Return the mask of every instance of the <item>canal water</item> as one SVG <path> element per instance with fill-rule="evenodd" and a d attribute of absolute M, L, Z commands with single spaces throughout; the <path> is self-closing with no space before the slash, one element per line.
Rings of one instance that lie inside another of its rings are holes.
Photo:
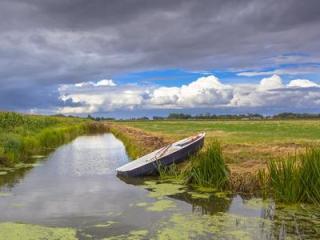
<path fill-rule="evenodd" d="M 111 134 L 78 137 L 70 143 L 60 147 L 55 152 L 31 165 L 20 166 L 19 170 L 5 169 L 0 171 L 0 240 L 5 239 L 260 239 L 320 239 L 320 210 L 314 206 L 302 205 L 277 205 L 271 200 L 263 201 L 258 198 L 247 199 L 238 195 L 212 191 L 212 189 L 190 189 L 177 180 L 137 179 L 118 179 L 115 169 L 130 160 L 121 141 Z"/>

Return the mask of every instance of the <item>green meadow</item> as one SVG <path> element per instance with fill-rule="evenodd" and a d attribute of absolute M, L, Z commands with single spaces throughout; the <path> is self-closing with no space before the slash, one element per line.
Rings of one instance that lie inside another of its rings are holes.
<path fill-rule="evenodd" d="M 234 191 L 255 194 L 259 192 L 267 196 L 272 195 L 276 200 L 287 202 L 303 202 L 320 203 L 320 195 L 318 190 L 320 185 L 320 150 L 319 146 L 320 140 L 320 120 L 228 120 L 224 121 L 208 120 L 163 120 L 161 121 L 119 121 L 115 123 L 119 128 L 126 127 L 138 129 L 153 135 L 160 136 L 170 142 L 205 130 L 206 134 L 205 148 L 180 167 L 172 167 L 165 169 L 160 169 L 160 177 L 168 177 L 183 178 L 189 183 L 201 186 L 224 190 L 230 189 Z"/>
<path fill-rule="evenodd" d="M 142 129 L 146 131 L 158 133 L 169 136 L 175 137 L 188 136 L 188 135 L 204 131 L 207 133 L 207 138 L 217 138 L 225 143 L 249 143 L 253 144 L 258 143 L 295 143 L 320 142 L 320 120 L 227 120 L 223 121 L 219 120 L 165 120 L 161 121 L 120 121 L 116 123 Z"/>
<path fill-rule="evenodd" d="M 275 157 L 278 157 L 290 154 L 300 150 L 304 150 L 307 146 L 320 144 L 320 120 L 227 120 L 223 121 L 219 120 L 165 120 L 163 121 L 116 121 L 117 126 L 127 126 L 137 128 L 149 133 L 161 136 L 169 141 L 173 141 L 179 139 L 201 132 L 206 132 L 206 143 L 217 139 L 221 144 L 228 164 L 237 164 L 249 161 L 264 164 Z"/>

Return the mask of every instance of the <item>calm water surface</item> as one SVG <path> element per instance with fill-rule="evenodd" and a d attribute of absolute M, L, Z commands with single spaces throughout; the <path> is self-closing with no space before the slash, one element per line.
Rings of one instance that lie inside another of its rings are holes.
<path fill-rule="evenodd" d="M 72 142 L 59 148 L 45 159 L 39 161 L 39 165 L 32 168 L 26 168 L 0 176 L 0 223 L 15 222 L 52 227 L 72 228 L 76 230 L 76 238 L 81 239 L 255 239 L 320 239 L 320 218 L 319 209 L 312 206 L 277 206 L 271 201 L 264 202 L 259 199 L 245 199 L 237 195 L 199 190 L 187 188 L 179 182 L 150 180 L 128 180 L 124 181 L 116 177 L 115 168 L 129 161 L 123 144 L 111 134 L 79 137 Z"/>

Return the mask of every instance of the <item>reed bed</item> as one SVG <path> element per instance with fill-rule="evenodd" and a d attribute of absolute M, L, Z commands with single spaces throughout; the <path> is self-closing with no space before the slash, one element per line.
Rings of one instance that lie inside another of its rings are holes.
<path fill-rule="evenodd" d="M 0 166 L 12 166 L 17 163 L 25 161 L 29 159 L 31 155 L 46 153 L 60 145 L 69 141 L 80 135 L 106 130 L 105 125 L 95 123 L 91 121 L 75 118 L 60 117 L 38 116 L 25 115 L 11 112 L 0 112 Z"/>
<path fill-rule="evenodd" d="M 271 160 L 268 164 L 267 171 L 260 171 L 259 175 L 261 184 L 265 192 L 272 194 L 273 197 L 280 201 L 290 203 L 304 202 L 313 203 L 320 205 L 320 147 L 313 147 L 308 149 L 303 153 L 293 155 L 283 159 Z"/>

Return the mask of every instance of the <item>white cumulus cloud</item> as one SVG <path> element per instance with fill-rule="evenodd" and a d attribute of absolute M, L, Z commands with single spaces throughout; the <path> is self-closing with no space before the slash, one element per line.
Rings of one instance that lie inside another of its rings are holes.
<path fill-rule="evenodd" d="M 277 75 L 272 75 L 272 76 L 267 78 L 263 78 L 258 86 L 257 90 L 260 91 L 265 91 L 280 88 L 284 87 L 283 86 L 282 79 Z"/>
<path fill-rule="evenodd" d="M 196 79 L 196 80 L 186 85 L 171 87 L 161 86 L 117 85 L 111 80 L 102 80 L 96 83 L 88 82 L 75 84 L 63 85 L 59 87 L 60 98 L 67 106 L 59 108 L 59 112 L 67 114 L 73 114 L 103 112 L 107 112 L 116 110 L 135 109 L 172 109 L 195 108 L 216 108 L 243 107 L 247 108 L 254 107 L 276 108 L 280 107 L 285 108 L 299 107 L 306 108 L 310 107 L 315 108 L 320 107 L 320 86 L 314 82 L 306 79 L 297 79 L 290 81 L 286 86 L 279 75 L 272 75 L 271 77 L 263 78 L 258 84 L 224 84 L 216 77 L 212 75 Z"/>
<path fill-rule="evenodd" d="M 308 87 L 306 88 L 311 87 L 320 87 L 320 85 L 316 84 L 316 83 L 306 79 L 295 79 L 297 80 L 293 80 L 289 82 L 288 87 L 303 87 L 301 88 Z"/>
<path fill-rule="evenodd" d="M 91 86 L 95 87 L 104 86 L 116 86 L 116 85 L 112 79 L 105 79 L 101 80 L 97 82 L 96 83 L 91 81 L 85 82 L 76 83 L 74 86 L 77 87 L 86 87 Z"/>
<path fill-rule="evenodd" d="M 162 87 L 155 89 L 151 95 L 150 104 L 159 106 L 164 107 L 172 107 L 177 108 L 190 107 L 188 108 L 197 107 L 201 107 L 216 106 L 228 103 L 232 97 L 232 87 L 229 85 L 222 84 L 217 77 L 210 75 L 212 76 L 202 77 L 194 81 L 187 85 L 183 85 L 180 87 Z"/>

